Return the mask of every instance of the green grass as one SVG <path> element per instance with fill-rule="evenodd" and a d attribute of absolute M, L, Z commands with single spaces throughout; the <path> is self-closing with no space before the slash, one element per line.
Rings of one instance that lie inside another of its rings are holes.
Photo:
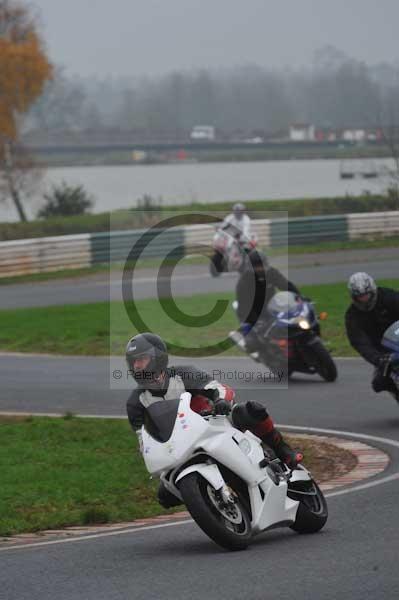
<path fill-rule="evenodd" d="M 125 311 L 121 302 L 80 305 L 57 306 L 42 308 L 20 309 L 0 311 L 0 349 L 9 351 L 68 354 L 75 355 L 122 355 L 127 339 L 136 332 Z M 202 347 L 223 340 L 229 331 L 236 328 L 237 322 L 233 311 L 229 306 L 221 318 L 214 324 L 194 328 L 178 324 L 164 313 L 157 299 L 149 299 L 136 302 L 137 311 L 151 330 L 156 332 L 172 343 L 194 345 Z M 344 326 L 344 314 L 349 302 L 345 283 L 312 286 L 303 286 L 302 291 L 314 300 L 318 311 L 327 311 L 330 317 L 322 323 L 323 336 L 335 356 L 352 356 L 356 354 L 347 341 Z M 214 306 L 217 299 L 230 301 L 234 298 L 232 292 L 216 294 L 197 295 L 193 298 L 183 297 L 176 299 L 177 306 L 187 314 L 196 316 L 207 314 Z M 399 279 L 379 281 L 379 284 L 399 288 Z M 234 347 L 228 354 L 240 354 Z M 110 339 L 110 322 L 112 326 L 112 336 Z"/>
<path fill-rule="evenodd" d="M 150 482 L 137 446 L 136 438 L 127 422 L 111 420 L 28 418 L 19 420 L 0 418 L 1 447 L 0 452 L 1 484 L 0 489 L 0 535 L 73 525 L 129 520 L 160 513 L 162 509 L 155 500 L 155 484 Z"/>
<path fill-rule="evenodd" d="M 137 440 L 127 420 L 69 418 L 15 417 L 0 417 L 0 466 L 1 474 L 0 497 L 0 536 L 80 525 L 127 521 L 167 513 L 156 501 L 157 480 L 150 480 L 137 446 Z M 315 477 L 322 476 L 327 464 L 319 461 L 318 450 L 314 443 L 299 440 L 298 444 L 304 452 L 306 463 Z M 345 457 L 333 455 L 336 462 Z"/>

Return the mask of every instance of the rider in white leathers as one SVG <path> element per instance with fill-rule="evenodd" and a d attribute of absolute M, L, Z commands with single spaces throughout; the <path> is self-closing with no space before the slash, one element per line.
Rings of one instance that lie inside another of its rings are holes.
<path fill-rule="evenodd" d="M 240 203 L 236 203 L 233 207 L 233 212 L 226 217 L 221 225 L 221 229 L 231 228 L 234 232 L 236 236 L 239 240 L 242 238 L 248 240 L 251 236 L 251 221 L 249 217 L 246 213 L 246 209 L 244 204 Z"/>

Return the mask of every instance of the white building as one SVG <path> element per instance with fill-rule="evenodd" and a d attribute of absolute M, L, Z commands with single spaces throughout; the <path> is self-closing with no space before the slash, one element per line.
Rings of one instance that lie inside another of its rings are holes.
<path fill-rule="evenodd" d="M 289 131 L 289 139 L 292 141 L 315 141 L 315 126 L 312 124 L 291 124 Z"/>
<path fill-rule="evenodd" d="M 346 129 L 343 131 L 342 138 L 343 140 L 353 142 L 360 142 L 365 140 L 366 138 L 366 131 L 363 129 Z"/>
<path fill-rule="evenodd" d="M 190 134 L 190 138 L 193 140 L 215 140 L 215 127 L 207 125 L 198 125 L 194 126 Z"/>

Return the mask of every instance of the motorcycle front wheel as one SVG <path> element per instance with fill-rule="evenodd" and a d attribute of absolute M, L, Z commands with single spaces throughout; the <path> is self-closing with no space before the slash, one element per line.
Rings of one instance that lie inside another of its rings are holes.
<path fill-rule="evenodd" d="M 337 379 L 337 375 L 338 375 L 336 366 L 329 352 L 325 347 L 321 341 L 318 341 L 309 346 L 308 350 L 312 349 L 312 353 L 314 357 L 314 366 L 317 372 L 325 381 L 329 382 L 333 382 Z"/>
<path fill-rule="evenodd" d="M 227 505 L 222 502 L 213 486 L 198 473 L 194 472 L 189 474 L 179 482 L 179 489 L 188 510 L 190 514 L 199 527 L 218 545 L 229 550 L 242 550 L 247 547 L 251 538 L 251 526 L 248 514 L 239 497 L 235 494 L 235 502 Z"/>

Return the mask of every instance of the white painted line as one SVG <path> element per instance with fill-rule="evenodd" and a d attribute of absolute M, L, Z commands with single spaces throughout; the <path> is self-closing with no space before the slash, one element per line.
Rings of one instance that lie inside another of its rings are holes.
<path fill-rule="evenodd" d="M 138 532 L 145 530 L 150 530 L 181 525 L 189 523 L 193 523 L 192 519 L 186 519 L 188 520 L 170 523 L 164 523 L 157 525 L 151 525 L 120 530 L 118 531 L 107 532 L 71 538 L 41 542 L 36 542 L 0 548 L 0 553 L 9 550 L 14 550 L 30 548 L 37 548 L 37 547 L 76 542 L 89 540 L 106 537 L 121 535 Z"/>
<path fill-rule="evenodd" d="M 311 427 L 291 425 L 277 424 L 279 427 L 290 430 L 319 433 L 324 433 L 328 435 L 346 436 L 357 439 L 362 439 L 364 440 L 378 442 L 389 445 L 399 448 L 399 441 L 393 440 L 389 438 L 378 437 L 366 434 L 345 431 L 339 430 L 334 430 Z"/>
<path fill-rule="evenodd" d="M 210 278 L 209 273 L 200 273 L 198 274 L 174 275 L 170 277 L 159 277 L 155 274 L 151 277 L 141 277 L 133 276 L 132 283 L 136 284 L 141 283 L 154 283 L 165 281 L 170 282 L 172 286 L 175 281 L 179 281 L 205 279 L 209 280 Z M 122 280 L 111 280 L 110 285 L 113 287 L 122 287 Z M 223 280 L 236 278 L 236 273 L 225 273 L 223 276 Z M 94 285 L 102 285 L 106 282 L 99 282 Z"/>
<path fill-rule="evenodd" d="M 0 411 L 0 416 L 11 417 L 41 417 L 60 418 L 64 418 L 71 414 L 75 418 L 81 418 L 104 419 L 127 419 L 127 415 L 109 415 L 87 414 L 81 414 L 69 413 L 66 411 L 58 413 L 30 412 L 16 412 Z"/>
<path fill-rule="evenodd" d="M 286 430 L 322 433 L 329 435 L 346 436 L 357 439 L 385 444 L 399 449 L 399 441 L 393 440 L 392 439 L 351 432 L 336 430 L 323 429 L 311 427 L 307 427 L 284 425 L 277 425 Z M 399 472 L 398 472 L 391 475 L 379 478 L 373 481 L 367 483 L 356 485 L 350 488 L 340 490 L 326 494 L 327 498 L 335 497 L 364 490 L 394 481 L 399 480 Z"/>
<path fill-rule="evenodd" d="M 188 519 L 183 521 L 146 526 L 116 531 L 93 534 L 85 536 L 58 540 L 52 540 L 44 542 L 36 542 L 29 544 L 17 545 L 0 548 L 0 552 L 13 551 L 21 549 L 26 549 L 44 546 L 77 542 L 132 533 L 161 528 L 193 523 L 192 519 Z M 365 434 L 359 434 L 352 432 L 309 427 L 297 426 L 278 424 L 277 426 L 283 429 L 297 431 L 320 433 L 340 436 L 342 435 L 365 440 L 379 442 L 399 449 L 399 441 Z M 380 485 L 399 479 L 399 471 L 389 476 L 379 478 L 375 481 L 359 485 L 346 489 L 326 494 L 326 498 L 331 498 L 368 489 Z"/>
<path fill-rule="evenodd" d="M 0 351 L 0 357 L 19 358 L 34 357 L 56 359 L 76 359 L 80 360 L 88 358 L 88 359 L 109 360 L 124 360 L 124 356 L 108 355 L 71 355 L 40 353 L 32 353 Z M 247 360 L 253 363 L 253 360 L 248 356 L 239 355 L 235 356 L 203 357 L 204 358 L 198 357 L 201 361 L 209 361 L 213 363 L 220 360 L 232 361 L 237 360 Z M 337 357 L 333 356 L 334 360 L 343 361 L 358 361 L 367 365 L 369 364 L 360 357 Z M 181 358 L 187 360 L 185 356 L 173 355 L 173 358 Z"/>

